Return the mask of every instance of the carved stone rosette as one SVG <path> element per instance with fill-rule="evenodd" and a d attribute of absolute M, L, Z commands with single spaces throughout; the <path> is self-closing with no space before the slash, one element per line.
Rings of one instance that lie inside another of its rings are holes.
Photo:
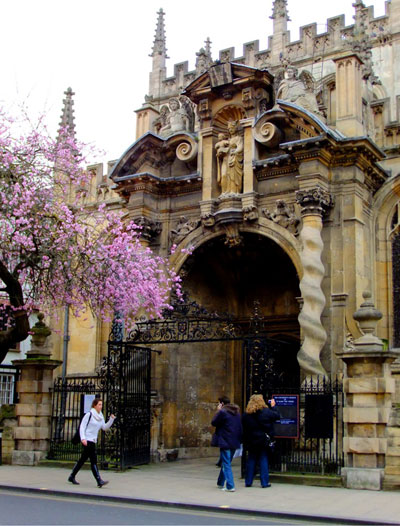
<path fill-rule="evenodd" d="M 321 317 L 326 301 L 321 286 L 325 271 L 321 258 L 323 247 L 321 233 L 323 225 L 322 216 L 333 203 L 333 198 L 325 191 L 318 187 L 314 189 L 297 192 L 296 197 L 301 207 L 303 222 L 300 238 L 302 245 L 301 260 L 303 268 L 303 276 L 300 283 L 301 294 L 304 300 L 303 307 L 299 315 L 299 322 L 303 332 L 303 343 L 298 355 L 298 361 L 304 372 L 309 375 L 327 375 L 320 361 L 320 353 L 326 341 L 326 333 L 321 322 Z"/>

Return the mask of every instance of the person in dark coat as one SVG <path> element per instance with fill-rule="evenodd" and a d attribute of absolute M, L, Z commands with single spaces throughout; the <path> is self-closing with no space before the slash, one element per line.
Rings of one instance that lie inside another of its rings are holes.
<path fill-rule="evenodd" d="M 265 433 L 274 438 L 274 423 L 281 417 L 278 411 L 275 407 L 275 401 L 273 398 L 270 403 L 270 408 L 266 405 L 262 395 L 257 394 L 251 396 L 245 412 L 242 418 L 243 432 L 243 446 L 248 452 L 248 457 L 246 465 L 245 487 L 251 487 L 253 482 L 257 462 L 260 467 L 260 479 L 262 488 L 267 488 L 271 486 L 269 482 L 268 452 L 265 444 L 266 440 Z"/>
<path fill-rule="evenodd" d="M 231 465 L 235 450 L 239 448 L 241 444 L 242 434 L 242 427 L 240 414 L 238 406 L 230 403 L 230 399 L 224 396 L 219 398 L 219 403 L 217 408 L 217 412 L 214 416 L 211 423 L 216 429 L 212 439 L 211 445 L 220 448 L 220 454 L 221 468 L 217 482 L 217 487 L 225 491 L 234 492 L 235 488 L 233 475 Z"/>

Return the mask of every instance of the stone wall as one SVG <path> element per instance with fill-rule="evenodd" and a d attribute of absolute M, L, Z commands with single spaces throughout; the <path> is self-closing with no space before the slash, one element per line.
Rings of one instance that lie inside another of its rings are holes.
<path fill-rule="evenodd" d="M 15 448 L 15 441 L 13 435 L 13 430 L 17 423 L 15 409 L 15 405 L 7 405 L 5 404 L 0 407 L 0 433 L 2 433 L 1 446 L 0 459 L 3 464 L 12 464 L 12 453 Z"/>

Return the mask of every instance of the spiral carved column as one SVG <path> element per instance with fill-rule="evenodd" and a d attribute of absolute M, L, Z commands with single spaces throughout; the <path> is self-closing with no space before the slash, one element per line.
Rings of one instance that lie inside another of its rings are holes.
<path fill-rule="evenodd" d="M 317 187 L 313 189 L 296 192 L 296 198 L 301 208 L 303 224 L 300 236 L 302 247 L 301 260 L 303 267 L 303 276 L 300 283 L 300 288 L 303 300 L 303 306 L 299 316 L 299 321 L 303 334 L 303 342 L 297 357 L 303 372 L 309 375 L 327 375 L 321 363 L 320 354 L 326 340 L 326 332 L 321 323 L 321 317 L 325 304 L 325 297 L 322 290 L 321 285 L 325 270 L 321 260 L 323 245 L 321 234 L 323 225 L 322 218 L 333 204 L 332 196 L 321 188 Z"/>

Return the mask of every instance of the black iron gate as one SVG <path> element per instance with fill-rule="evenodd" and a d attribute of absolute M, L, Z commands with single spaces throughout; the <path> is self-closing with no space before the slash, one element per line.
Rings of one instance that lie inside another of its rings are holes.
<path fill-rule="evenodd" d="M 151 383 L 151 357 L 152 349 L 136 346 L 132 343 L 120 341 L 121 342 L 109 342 L 107 359 L 104 364 L 102 370 L 104 376 L 110 411 L 116 414 L 114 435 L 115 445 L 115 464 L 122 469 L 150 462 L 150 435 L 151 413 L 150 403 Z"/>
<path fill-rule="evenodd" d="M 113 413 L 117 416 L 115 422 L 108 432 L 99 434 L 98 453 L 100 466 L 122 469 L 150 462 L 150 382 L 152 349 L 120 341 L 108 343 L 108 354 L 100 368 L 97 376 L 59 378 L 54 382 L 53 393 L 52 426 L 49 459 L 76 460 L 80 451 L 80 445 L 75 446 L 71 443 L 71 439 L 85 411 L 89 410 L 91 401 L 96 395 L 104 400 L 103 411 L 106 418 Z"/>

